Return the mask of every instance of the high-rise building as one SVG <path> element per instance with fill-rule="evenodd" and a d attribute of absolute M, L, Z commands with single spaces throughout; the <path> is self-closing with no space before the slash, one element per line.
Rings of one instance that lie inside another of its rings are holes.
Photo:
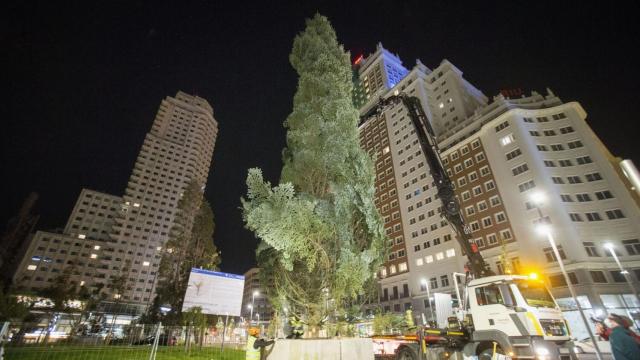
<path fill-rule="evenodd" d="M 14 278 L 14 282 L 20 290 L 36 291 L 49 287 L 57 276 L 67 269 L 73 270 L 70 279 L 78 286 L 94 286 L 98 284 L 103 284 L 108 292 L 109 281 L 113 271 L 119 269 L 116 259 L 120 255 L 119 250 L 111 241 L 109 235 L 122 203 L 122 198 L 115 196 L 83 188 L 63 230 L 59 232 L 45 231 L 37 231 L 34 236 Z"/>
<path fill-rule="evenodd" d="M 268 300 L 269 296 L 269 287 L 262 286 L 260 278 L 260 268 L 254 267 L 244 273 L 245 280 L 243 293 L 242 308 L 241 314 L 244 318 L 249 319 L 253 316 L 253 321 L 267 321 L 271 320 L 272 312 L 273 310 L 271 304 Z"/>
<path fill-rule="evenodd" d="M 218 126 L 213 114 L 213 110 L 208 101 L 179 91 L 175 97 L 167 97 L 162 101 L 150 131 L 147 134 L 135 164 L 124 194 L 121 215 L 117 217 L 111 237 L 119 246 L 126 249 L 121 261 L 131 260 L 131 271 L 127 291 L 123 296 L 124 301 L 142 302 L 146 303 L 152 300 L 162 249 L 168 238 L 176 213 L 178 202 L 189 181 L 195 181 L 204 188 L 208 175 L 217 134 Z"/>
<path fill-rule="evenodd" d="M 137 158 L 123 198 L 83 189 L 63 233 L 37 232 L 15 278 L 17 285 L 23 289 L 36 290 L 44 288 L 65 268 L 71 266 L 75 268 L 72 280 L 82 287 L 101 283 L 111 299 L 116 299 L 120 302 L 136 304 L 148 304 L 153 298 L 161 254 L 176 215 L 178 202 L 189 182 L 194 181 L 204 189 L 210 166 L 218 129 L 212 108 L 206 100 L 179 91 L 175 97 L 168 97 L 162 101 L 152 126 L 146 137 Z M 127 273 L 127 284 L 123 293 L 117 293 L 109 289 L 109 280 Z"/>
<path fill-rule="evenodd" d="M 636 281 L 640 279 L 640 210 L 628 183 L 619 167 L 620 160 L 613 157 L 587 124 L 585 112 L 577 102 L 564 103 L 550 91 L 544 96 L 536 93 L 518 98 L 494 97 L 491 102 L 478 90 L 462 78 L 460 71 L 445 59 L 433 72 L 419 61 L 396 85 L 379 91 L 360 106 L 361 114 L 369 114 L 377 98 L 389 96 L 397 91 L 419 97 L 435 133 L 443 162 L 455 185 L 455 190 L 472 238 L 495 273 L 535 271 L 544 273 L 547 283 L 571 317 L 577 315 L 547 240 L 536 233 L 535 226 L 540 220 L 529 194 L 537 191 L 543 192 L 547 200 L 541 208 L 545 222 L 550 222 L 564 262 L 583 306 L 596 313 L 600 310 L 612 309 L 633 316 L 639 314 L 640 304 L 630 290 L 613 259 L 603 248 L 605 241 L 615 245 L 623 265 Z M 381 307 L 388 311 L 401 311 L 412 305 L 416 315 L 422 313 L 430 317 L 428 294 L 436 292 L 454 293 L 452 273 L 462 271 L 466 260 L 447 221 L 439 215 L 441 205 L 412 124 L 400 102 L 362 120 L 360 127 L 361 146 L 376 159 L 376 204 L 384 219 L 389 241 L 389 257 L 380 272 Z M 372 56 L 358 60 L 360 67 L 379 60 Z"/>

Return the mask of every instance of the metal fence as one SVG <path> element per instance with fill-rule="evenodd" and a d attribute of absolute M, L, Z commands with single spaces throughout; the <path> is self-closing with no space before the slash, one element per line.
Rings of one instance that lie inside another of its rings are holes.
<path fill-rule="evenodd" d="M 50 360 L 165 360 L 191 359 L 198 360 L 229 360 L 244 359 L 244 352 L 246 333 L 244 327 L 230 328 L 224 333 L 214 326 L 164 326 L 160 323 L 156 324 L 137 324 L 120 327 L 113 327 L 105 331 L 93 333 L 70 331 L 62 331 L 57 328 L 41 328 L 31 329 L 5 323 L 2 341 L 3 359 Z"/>

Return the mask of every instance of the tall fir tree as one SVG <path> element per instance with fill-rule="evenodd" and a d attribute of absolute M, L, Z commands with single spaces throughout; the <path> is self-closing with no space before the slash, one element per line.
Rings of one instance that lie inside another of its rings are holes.
<path fill-rule="evenodd" d="M 263 179 L 261 169 L 249 169 L 247 180 L 248 192 L 246 199 L 242 199 L 244 220 L 248 229 L 252 230 L 261 241 L 257 250 L 258 263 L 266 277 L 273 279 L 275 287 L 271 293 L 271 301 L 278 307 L 284 307 L 302 318 L 313 329 L 317 329 L 326 319 L 330 303 L 339 308 L 364 292 L 366 282 L 370 282 L 381 263 L 384 243 L 383 223 L 374 203 L 374 171 L 372 159 L 360 148 L 357 127 L 360 114 L 351 102 L 352 78 L 349 55 L 337 41 L 335 32 L 326 17 L 318 14 L 306 22 L 306 29 L 295 37 L 289 60 L 299 76 L 298 86 L 293 103 L 293 110 L 284 123 L 287 133 L 287 146 L 283 152 L 283 167 L 279 186 L 273 187 Z"/>
<path fill-rule="evenodd" d="M 187 287 L 191 268 L 202 268 L 210 270 L 217 270 L 221 260 L 219 252 L 214 244 L 213 237 L 215 225 L 213 212 L 210 205 L 203 197 L 201 187 L 196 181 L 191 181 L 184 192 L 178 204 L 178 212 L 169 239 L 164 247 L 158 275 L 157 295 L 149 312 L 158 312 L 161 305 L 169 305 L 171 310 L 163 320 L 167 323 L 178 324 L 180 321 L 183 299 Z M 148 319 L 157 319 L 159 314 L 147 314 Z"/>

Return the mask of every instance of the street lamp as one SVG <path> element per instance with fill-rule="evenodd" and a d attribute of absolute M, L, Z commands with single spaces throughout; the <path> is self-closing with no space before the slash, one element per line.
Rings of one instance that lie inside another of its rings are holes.
<path fill-rule="evenodd" d="M 253 305 L 254 304 L 250 304 L 246 306 L 250 309 L 251 309 L 251 311 L 249 317 L 249 324 L 250 326 L 253 321 Z M 253 301 L 251 302 L 253 303 Z"/>
<path fill-rule="evenodd" d="M 536 208 L 538 213 L 539 219 L 537 230 L 546 236 L 552 248 L 555 257 L 558 263 L 572 298 L 576 305 L 593 344 L 596 354 L 598 360 L 602 360 L 603 358 L 592 330 L 573 288 L 571 281 L 564 267 L 563 261 L 558 250 L 554 239 L 552 235 L 552 229 L 550 224 L 545 219 L 542 213 L 541 208 L 546 198 L 544 194 L 540 192 L 534 192 L 530 198 Z"/>
<path fill-rule="evenodd" d="M 630 287 L 633 293 L 638 299 L 640 302 L 640 295 L 633 282 L 628 271 L 624 269 L 614 249 L 614 248 L 613 244 L 609 243 L 605 243 L 604 246 L 611 254 L 616 262 L 620 270 L 620 273 L 624 276 Z"/>
<path fill-rule="evenodd" d="M 431 315 L 431 320 L 434 320 L 435 317 L 432 305 L 431 304 L 431 300 L 429 284 L 427 280 L 423 278 L 421 281 L 423 285 L 425 285 L 427 293 L 428 302 Z"/>

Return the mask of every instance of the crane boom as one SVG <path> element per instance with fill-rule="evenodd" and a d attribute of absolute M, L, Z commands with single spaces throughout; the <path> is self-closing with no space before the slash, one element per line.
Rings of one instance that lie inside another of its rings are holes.
<path fill-rule="evenodd" d="M 386 98 L 380 98 L 379 103 L 368 113 L 363 117 L 367 117 L 375 113 L 380 113 L 387 107 L 401 102 L 407 109 L 409 117 L 414 125 L 421 149 L 425 156 L 436 187 L 438 191 L 438 196 L 442 203 L 441 215 L 447 220 L 454 230 L 457 239 L 468 259 L 470 273 L 476 278 L 493 275 L 483 258 L 474 242 L 470 238 L 471 229 L 466 225 L 460 210 L 460 206 L 455 196 L 453 184 L 442 164 L 433 129 L 417 97 L 398 92 Z"/>

